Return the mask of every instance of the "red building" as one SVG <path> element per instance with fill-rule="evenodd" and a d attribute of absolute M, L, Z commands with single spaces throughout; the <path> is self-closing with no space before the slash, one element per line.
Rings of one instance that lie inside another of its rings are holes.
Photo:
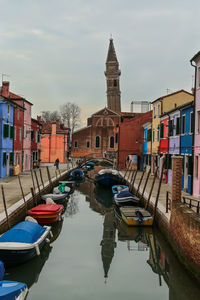
<path fill-rule="evenodd" d="M 161 116 L 160 127 L 160 140 L 159 153 L 161 154 L 168 153 L 169 146 L 168 129 L 168 125 L 169 117 L 170 116 L 166 115 L 162 117 Z"/>
<path fill-rule="evenodd" d="M 37 120 L 32 118 L 31 121 L 31 164 L 33 168 L 36 167 L 38 167 L 40 163 L 40 137 L 42 126 L 42 124 Z"/>
<path fill-rule="evenodd" d="M 136 158 L 136 164 L 138 169 L 142 169 L 142 164 L 143 142 L 143 124 L 148 123 L 146 122 L 151 122 L 152 118 L 152 111 L 147 111 L 149 112 L 139 114 L 136 117 L 129 120 L 127 119 L 123 119 L 123 122 L 120 123 L 119 132 L 119 139 L 118 160 L 118 165 L 120 169 L 124 169 L 126 165 L 127 157 L 131 156 Z"/>

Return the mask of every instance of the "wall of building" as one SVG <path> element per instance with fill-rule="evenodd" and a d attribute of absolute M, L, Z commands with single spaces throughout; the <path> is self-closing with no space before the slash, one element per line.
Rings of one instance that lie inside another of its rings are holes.
<path fill-rule="evenodd" d="M 22 170 L 22 159 L 23 141 L 23 109 L 18 108 L 20 107 L 15 107 L 14 110 L 14 123 L 16 135 L 14 141 L 14 165 L 20 164 L 20 170 Z M 21 135 L 20 133 L 21 130 Z"/>

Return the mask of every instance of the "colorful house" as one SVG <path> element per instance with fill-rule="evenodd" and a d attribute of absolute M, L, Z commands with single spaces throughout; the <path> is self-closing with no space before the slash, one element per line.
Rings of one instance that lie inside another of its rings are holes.
<path fill-rule="evenodd" d="M 160 136 L 159 138 L 160 130 L 160 116 L 164 114 L 180 105 L 193 101 L 193 96 L 192 94 L 188 92 L 183 90 L 179 90 L 179 91 L 163 96 L 159 98 L 152 102 L 153 106 L 153 110 L 152 129 L 152 173 L 156 166 L 159 166 L 159 156 Z"/>
<path fill-rule="evenodd" d="M 193 181 L 193 195 L 196 196 L 200 196 L 200 51 L 191 59 L 191 63 L 195 68 L 195 87 L 194 114 L 194 155 L 193 160 L 194 160 Z"/>
<path fill-rule="evenodd" d="M 48 121 L 46 122 L 39 120 L 42 126 L 41 134 L 40 147 L 40 156 L 41 162 L 54 162 L 58 158 L 61 164 L 62 163 L 66 163 L 68 155 L 70 138 L 70 131 L 68 127 L 66 127 L 62 124 L 60 124 L 59 120 L 53 121 Z"/>
<path fill-rule="evenodd" d="M 194 111 L 193 113 L 194 107 L 194 102 L 192 102 L 187 105 L 187 104 L 180 108 L 181 118 L 181 125 L 180 146 L 180 153 L 183 157 L 183 166 L 182 185 L 182 189 L 185 189 L 187 193 L 191 194 L 192 192 L 193 167 L 193 146 L 194 124 Z"/>
<path fill-rule="evenodd" d="M 0 178 L 3 178 L 7 176 L 12 175 L 13 161 L 13 146 L 14 128 L 13 124 L 14 112 L 14 106 L 12 102 L 7 100 L 3 97 L 0 97 Z"/>
<path fill-rule="evenodd" d="M 14 166 L 17 167 L 18 165 L 18 172 L 22 171 L 23 169 L 23 164 L 22 166 L 23 160 L 22 161 L 23 145 L 23 122 L 24 108 L 20 105 L 15 105 L 14 112 L 14 149 L 13 147 L 14 153 Z"/>
<path fill-rule="evenodd" d="M 152 135 L 151 122 L 148 122 L 143 125 L 143 153 L 142 157 L 143 167 L 143 171 L 147 172 L 151 166 L 151 143 Z"/>

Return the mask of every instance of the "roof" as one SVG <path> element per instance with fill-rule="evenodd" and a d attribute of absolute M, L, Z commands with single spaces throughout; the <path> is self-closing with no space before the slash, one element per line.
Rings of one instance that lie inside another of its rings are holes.
<path fill-rule="evenodd" d="M 23 110 L 26 110 L 24 107 L 16 103 L 11 100 L 9 99 L 11 98 L 7 98 L 3 96 L 0 96 L 2 98 L 4 98 L 2 100 L 7 102 L 14 106 L 19 108 Z"/>
<path fill-rule="evenodd" d="M 117 58 L 113 42 L 113 40 L 111 37 L 108 51 L 106 63 L 111 62 L 118 62 L 117 59 Z"/>
<path fill-rule="evenodd" d="M 177 110 L 181 110 L 187 107 L 194 105 L 194 101 L 192 101 L 187 103 L 186 103 L 182 105 L 178 106 L 171 110 L 161 115 L 160 118 L 164 117 L 165 115 L 169 115 L 171 113 L 175 112 Z"/>
<path fill-rule="evenodd" d="M 191 62 L 196 60 L 196 57 L 197 59 L 200 55 L 200 51 L 196 53 L 190 61 Z"/>
<path fill-rule="evenodd" d="M 180 90 L 179 90 L 170 94 L 169 94 L 162 96 L 151 102 L 152 104 L 156 102 L 157 101 L 161 101 L 165 98 L 169 97 L 182 92 L 187 93 L 189 95 L 193 96 L 193 94 L 186 91 L 182 89 Z"/>
<path fill-rule="evenodd" d="M 69 128 L 65 126 L 64 125 L 59 123 L 59 121 L 49 121 L 45 122 L 43 121 L 38 122 L 42 125 L 42 129 L 41 133 L 44 134 L 50 134 L 52 131 L 52 124 L 56 124 L 56 134 L 65 134 L 69 132 Z"/>
<path fill-rule="evenodd" d="M 33 105 L 33 104 L 24 98 L 18 95 L 11 92 L 9 92 L 9 98 L 12 100 L 17 100 L 17 101 L 21 100 L 25 101 L 31 105 Z"/>
<path fill-rule="evenodd" d="M 104 111 L 102 112 L 108 111 L 113 115 L 118 115 L 120 118 L 120 114 L 122 113 L 118 113 L 114 111 L 107 107 L 106 107 L 102 109 L 101 109 L 98 111 L 92 114 L 90 118 L 96 115 L 100 115 L 101 112 Z M 102 115 L 104 114 L 103 112 Z"/>

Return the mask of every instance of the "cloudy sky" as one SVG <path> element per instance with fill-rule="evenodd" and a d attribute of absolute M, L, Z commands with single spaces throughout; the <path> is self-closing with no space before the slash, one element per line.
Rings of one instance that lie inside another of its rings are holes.
<path fill-rule="evenodd" d="M 122 111 L 129 111 L 131 100 L 145 100 L 152 101 L 166 93 L 166 88 L 173 92 L 179 89 L 191 90 L 194 71 L 189 61 L 194 54 L 200 50 L 200 38 L 199 23 L 200 1 L 194 0 L 99 0 L 0 0 L 0 73 L 9 74 L 3 78 L 10 81 L 12 91 L 23 96 L 34 104 L 33 109 L 34 117 L 43 110 L 59 110 L 59 106 L 67 102 L 75 102 L 81 107 L 83 124 L 86 117 L 106 105 L 106 85 L 104 73 L 110 34 L 112 34 L 117 55 L 120 65 L 121 73 Z"/>

